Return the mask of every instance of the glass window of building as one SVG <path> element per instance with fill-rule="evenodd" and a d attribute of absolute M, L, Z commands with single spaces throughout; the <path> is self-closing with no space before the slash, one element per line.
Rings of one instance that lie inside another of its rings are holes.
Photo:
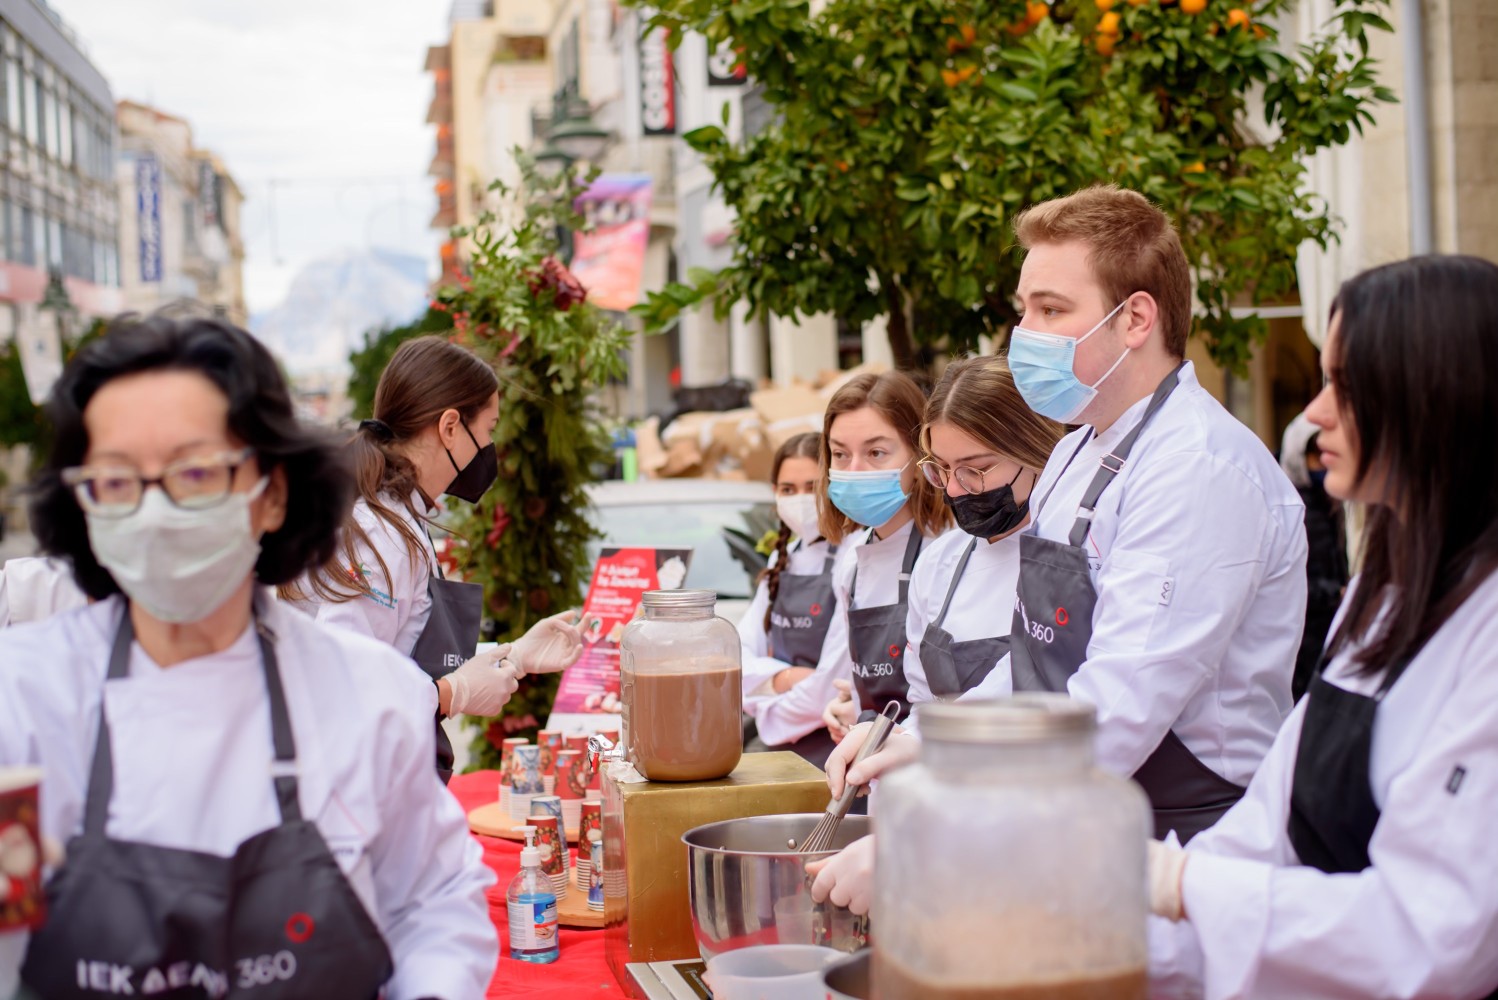
<path fill-rule="evenodd" d="M 9 231 L 10 213 L 11 205 L 8 200 L 0 197 L 0 260 L 8 260 L 12 259 Z"/>
<path fill-rule="evenodd" d="M 54 218 L 48 220 L 47 230 L 48 236 L 48 252 L 45 259 L 48 267 L 59 268 L 63 267 L 63 252 L 62 229 L 60 221 Z"/>
<path fill-rule="evenodd" d="M 58 157 L 59 144 L 56 95 L 54 89 L 54 75 L 51 65 L 42 65 L 39 112 L 41 118 L 44 150 L 51 157 Z"/>
<path fill-rule="evenodd" d="M 21 81 L 22 85 L 22 110 L 23 130 L 26 140 L 34 146 L 38 140 L 38 112 L 37 81 L 32 69 L 31 49 L 23 46 L 22 53 Z"/>
<path fill-rule="evenodd" d="M 74 151 L 73 146 L 73 111 L 71 101 L 64 96 L 64 90 L 60 87 L 58 100 L 59 122 L 59 157 L 64 166 L 72 167 Z"/>

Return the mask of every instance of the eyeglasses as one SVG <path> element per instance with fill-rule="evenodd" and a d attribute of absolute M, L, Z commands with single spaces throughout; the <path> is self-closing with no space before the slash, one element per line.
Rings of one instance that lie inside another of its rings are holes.
<path fill-rule="evenodd" d="M 986 492 L 985 476 L 1002 467 L 1007 460 L 1001 460 L 987 470 L 980 470 L 970 467 L 959 467 L 954 470 L 950 470 L 940 464 L 933 457 L 929 456 L 917 462 L 927 481 L 945 492 L 950 477 L 955 476 L 960 487 L 968 494 L 977 495 Z M 1011 483 L 1017 479 L 1024 467 L 1021 466 Z"/>
<path fill-rule="evenodd" d="M 231 493 L 237 472 L 255 454 L 252 448 L 189 458 L 168 465 L 159 477 L 150 478 L 142 476 L 133 468 L 107 465 L 70 467 L 61 471 L 61 480 L 72 488 L 80 505 L 87 513 L 108 518 L 126 517 L 138 510 L 147 487 L 159 486 L 172 504 L 182 509 L 199 510 L 214 507 L 224 502 Z"/>

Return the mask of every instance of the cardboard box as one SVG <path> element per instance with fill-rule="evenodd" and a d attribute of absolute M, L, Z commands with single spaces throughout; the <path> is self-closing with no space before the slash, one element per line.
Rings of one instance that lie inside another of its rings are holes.
<path fill-rule="evenodd" d="M 699 825 L 746 816 L 802 812 L 821 813 L 829 801 L 824 773 L 792 752 L 745 753 L 735 771 L 724 779 L 706 782 L 620 782 L 605 772 L 602 783 L 605 871 L 606 957 L 612 972 L 627 991 L 629 986 L 626 964 L 692 958 L 700 956 L 692 927 L 688 887 L 687 849 L 680 837 Z"/>

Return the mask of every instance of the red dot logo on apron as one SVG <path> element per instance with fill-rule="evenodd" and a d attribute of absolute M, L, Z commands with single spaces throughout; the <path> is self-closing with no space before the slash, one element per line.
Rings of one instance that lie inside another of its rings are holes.
<path fill-rule="evenodd" d="M 301 944 L 306 942 L 312 937 L 315 927 L 314 921 L 308 914 L 299 912 L 292 915 L 287 921 L 285 927 L 286 937 L 293 943 Z"/>
<path fill-rule="evenodd" d="M 810 606 L 809 611 L 810 615 L 815 617 L 820 615 L 822 612 L 822 607 L 819 603 L 815 603 Z"/>
<path fill-rule="evenodd" d="M 1064 626 L 1068 624 L 1069 620 L 1069 615 L 1064 607 L 1058 607 L 1056 611 L 1055 621 L 1058 626 Z"/>
<path fill-rule="evenodd" d="M 897 645 L 893 644 L 889 646 L 889 656 L 897 658 L 901 655 L 902 649 Z"/>

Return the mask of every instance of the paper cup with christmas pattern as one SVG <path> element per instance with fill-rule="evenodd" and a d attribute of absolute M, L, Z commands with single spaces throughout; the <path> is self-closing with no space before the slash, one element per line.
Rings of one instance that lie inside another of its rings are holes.
<path fill-rule="evenodd" d="M 584 787 L 586 788 L 591 781 L 592 774 L 588 742 L 589 734 L 570 734 L 564 737 L 564 746 L 566 750 L 579 752 L 581 756 L 581 772 L 584 776 Z"/>
<path fill-rule="evenodd" d="M 562 803 L 564 823 L 569 830 L 579 830 L 582 801 L 587 796 L 586 776 L 583 770 L 583 757 L 577 751 L 563 750 L 558 755 L 555 793 L 560 799 Z"/>
<path fill-rule="evenodd" d="M 619 746 L 620 738 L 620 729 L 616 727 L 598 730 L 598 734 L 606 739 L 615 746 Z M 590 775 L 589 788 L 594 791 L 601 791 L 601 768 Z"/>
<path fill-rule="evenodd" d="M 547 795 L 555 794 L 554 782 L 556 761 L 558 752 L 565 748 L 562 731 L 557 730 L 541 730 L 538 734 L 537 743 L 541 748 L 541 767 Z"/>
<path fill-rule="evenodd" d="M 568 866 L 566 842 L 558 818 L 548 813 L 536 813 L 526 818 L 526 823 L 536 827 L 536 845 L 540 854 L 541 870 L 551 881 L 559 898 L 566 894 Z"/>
<path fill-rule="evenodd" d="M 516 746 L 510 761 L 510 778 L 511 792 L 510 813 L 513 819 L 523 820 L 529 815 L 531 798 L 545 793 L 540 770 L 540 748 L 534 745 Z"/>
<path fill-rule="evenodd" d="M 501 758 L 500 765 L 501 777 L 499 789 L 499 799 L 500 809 L 505 812 L 509 812 L 511 787 L 510 780 L 510 765 L 515 747 L 528 745 L 530 741 L 524 738 L 505 738 L 501 744 Z"/>
<path fill-rule="evenodd" d="M 605 908 L 603 878 L 604 867 L 603 862 L 603 846 L 601 830 L 594 830 L 589 833 L 587 848 L 590 858 L 590 872 L 587 901 L 589 909 L 601 911 Z"/>
<path fill-rule="evenodd" d="M 41 926 L 45 915 L 45 904 L 42 881 L 43 853 L 40 832 L 39 794 L 42 772 L 37 766 L 0 767 L 0 932 Z"/>
<path fill-rule="evenodd" d="M 557 818 L 565 840 L 567 832 L 561 800 L 555 796 L 537 796 L 532 798 L 531 805 L 531 815 L 551 815 Z"/>

